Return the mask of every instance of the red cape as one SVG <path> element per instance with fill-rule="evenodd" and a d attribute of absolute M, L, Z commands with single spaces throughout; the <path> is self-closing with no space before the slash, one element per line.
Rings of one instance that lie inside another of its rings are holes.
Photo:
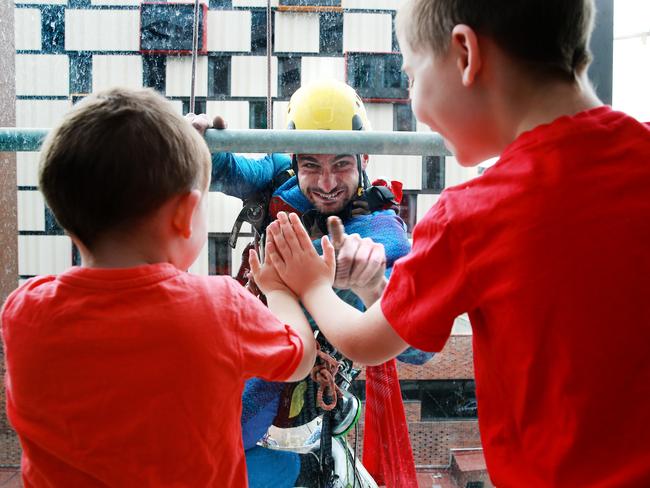
<path fill-rule="evenodd" d="M 384 485 L 388 488 L 418 488 L 415 467 L 397 372 L 395 359 L 393 359 L 378 366 L 370 366 L 366 368 L 366 404 L 363 449 L 363 464 L 379 485 Z"/>

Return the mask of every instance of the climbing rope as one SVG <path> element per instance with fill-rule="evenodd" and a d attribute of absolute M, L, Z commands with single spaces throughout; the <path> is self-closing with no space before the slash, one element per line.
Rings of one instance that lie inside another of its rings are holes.
<path fill-rule="evenodd" d="M 338 362 L 328 354 L 322 351 L 319 344 L 317 342 L 317 360 L 311 372 L 311 379 L 318 384 L 317 399 L 319 407 L 325 411 L 331 411 L 336 407 L 338 399 L 343 396 L 341 389 L 336 385 L 335 378 L 340 366 Z M 331 399 L 330 403 L 325 402 L 324 397 L 325 393 Z"/>

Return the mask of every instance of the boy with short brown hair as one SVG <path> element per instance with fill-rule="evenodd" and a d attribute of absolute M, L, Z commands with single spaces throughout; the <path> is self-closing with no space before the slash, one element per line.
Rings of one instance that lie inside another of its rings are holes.
<path fill-rule="evenodd" d="M 161 96 L 150 90 L 115 89 L 88 97 L 76 106 L 46 140 L 41 155 L 40 186 L 54 214 L 81 251 L 82 264 L 56 276 L 37 277 L 27 281 L 7 299 L 1 315 L 7 372 L 7 412 L 23 446 L 22 468 L 24 485 L 74 487 L 247 486 L 240 424 L 242 391 L 245 379 L 256 375 L 273 381 L 296 380 L 306 376 L 314 362 L 315 347 L 311 330 L 295 297 L 279 281 L 272 267 L 256 265 L 256 277 L 279 319 L 230 277 L 196 276 L 184 272 L 196 258 L 207 237 L 207 193 L 210 177 L 210 154 L 202 138 Z"/>
<path fill-rule="evenodd" d="M 269 227 L 272 250 L 268 255 L 281 277 L 299 296 L 330 342 L 351 359 L 373 365 L 399 353 L 409 344 L 422 350 L 441 351 L 457 315 L 467 312 L 472 322 L 479 423 L 488 470 L 496 487 L 617 487 L 650 486 L 650 422 L 650 364 L 646 358 L 650 339 L 650 261 L 647 254 L 650 241 L 650 127 L 600 103 L 587 80 L 588 46 L 594 7 L 591 0 L 409 0 L 398 15 L 398 36 L 404 57 L 403 68 L 411 80 L 410 96 L 416 116 L 444 137 L 462 165 L 472 165 L 498 154 L 500 159 L 479 178 L 448 189 L 415 228 L 412 253 L 398 261 L 380 301 L 363 314 L 339 302 L 330 292 L 334 251 L 326 245 L 325 261 L 317 259 L 295 217 L 282 216 Z"/>

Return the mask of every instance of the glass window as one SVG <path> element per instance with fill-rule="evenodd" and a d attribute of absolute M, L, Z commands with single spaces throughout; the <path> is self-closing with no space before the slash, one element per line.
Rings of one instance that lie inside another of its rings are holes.
<path fill-rule="evenodd" d="M 59 5 L 47 5 L 42 8 L 41 13 L 41 21 L 42 53 L 61 53 L 65 52 L 65 6 Z"/>
<path fill-rule="evenodd" d="M 347 65 L 347 82 L 356 89 L 362 99 L 392 100 L 408 100 L 408 81 L 406 76 L 401 72 L 402 56 L 398 53 L 346 53 Z"/>
<path fill-rule="evenodd" d="M 281 98 L 290 98 L 293 93 L 299 88 L 301 79 L 301 57 L 281 56 L 283 57 L 278 57 L 278 96 Z"/>
<path fill-rule="evenodd" d="M 341 6 L 341 0 L 279 0 L 279 5 L 282 6 Z"/>
<path fill-rule="evenodd" d="M 267 10 L 257 9 L 251 11 L 251 54 L 266 54 L 267 46 Z M 273 29 L 271 29 L 271 36 L 273 40 Z"/>
<path fill-rule="evenodd" d="M 193 50 L 194 4 L 168 3 L 142 3 L 140 19 L 140 48 L 142 52 L 148 52 L 171 53 L 189 51 Z M 207 52 L 205 29 L 205 20 L 207 16 L 207 7 L 204 3 L 199 10 L 198 30 L 198 49 L 202 54 Z"/>
<path fill-rule="evenodd" d="M 85 53 L 75 53 L 69 55 L 70 94 L 84 94 L 92 92 L 92 55 Z"/>
<path fill-rule="evenodd" d="M 208 96 L 213 97 L 224 98 L 230 95 L 231 63 L 232 59 L 231 56 L 215 56 L 208 56 Z"/>
<path fill-rule="evenodd" d="M 394 118 L 393 129 L 396 131 L 416 131 L 416 120 L 411 108 L 410 103 L 396 103 L 394 106 Z"/>
<path fill-rule="evenodd" d="M 237 272 L 237 270 L 232 270 L 231 248 L 228 243 L 229 234 L 216 234 L 214 235 L 210 235 L 208 239 L 209 265 L 209 275 L 230 275 Z"/>
<path fill-rule="evenodd" d="M 324 12 L 320 14 L 320 54 L 338 54 L 342 53 L 343 47 L 343 14 L 338 12 Z"/>
<path fill-rule="evenodd" d="M 148 55 L 144 54 L 142 57 L 143 65 L 143 85 L 146 87 L 150 87 L 162 93 L 165 93 L 166 79 L 166 57 L 161 55 Z"/>
<path fill-rule="evenodd" d="M 423 156 L 422 163 L 422 189 L 427 191 L 427 193 L 441 193 L 445 186 L 445 156 Z"/>
<path fill-rule="evenodd" d="M 418 387 L 420 388 L 421 412 L 422 420 L 444 420 L 464 418 L 477 418 L 478 412 L 475 391 L 475 385 L 473 380 L 435 380 L 433 381 L 418 381 Z"/>
<path fill-rule="evenodd" d="M 267 123 L 267 104 L 265 100 L 255 100 L 249 102 L 249 127 L 252 129 L 264 129 L 268 128 Z"/>

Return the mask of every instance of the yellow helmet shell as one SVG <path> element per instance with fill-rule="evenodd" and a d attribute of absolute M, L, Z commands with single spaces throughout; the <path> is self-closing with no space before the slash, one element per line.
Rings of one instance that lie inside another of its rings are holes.
<path fill-rule="evenodd" d="M 370 124 L 362 101 L 354 89 L 348 85 L 338 80 L 326 80 L 309 83 L 303 86 L 294 92 L 289 102 L 286 119 L 286 125 L 287 129 L 308 130 L 370 130 Z"/>

